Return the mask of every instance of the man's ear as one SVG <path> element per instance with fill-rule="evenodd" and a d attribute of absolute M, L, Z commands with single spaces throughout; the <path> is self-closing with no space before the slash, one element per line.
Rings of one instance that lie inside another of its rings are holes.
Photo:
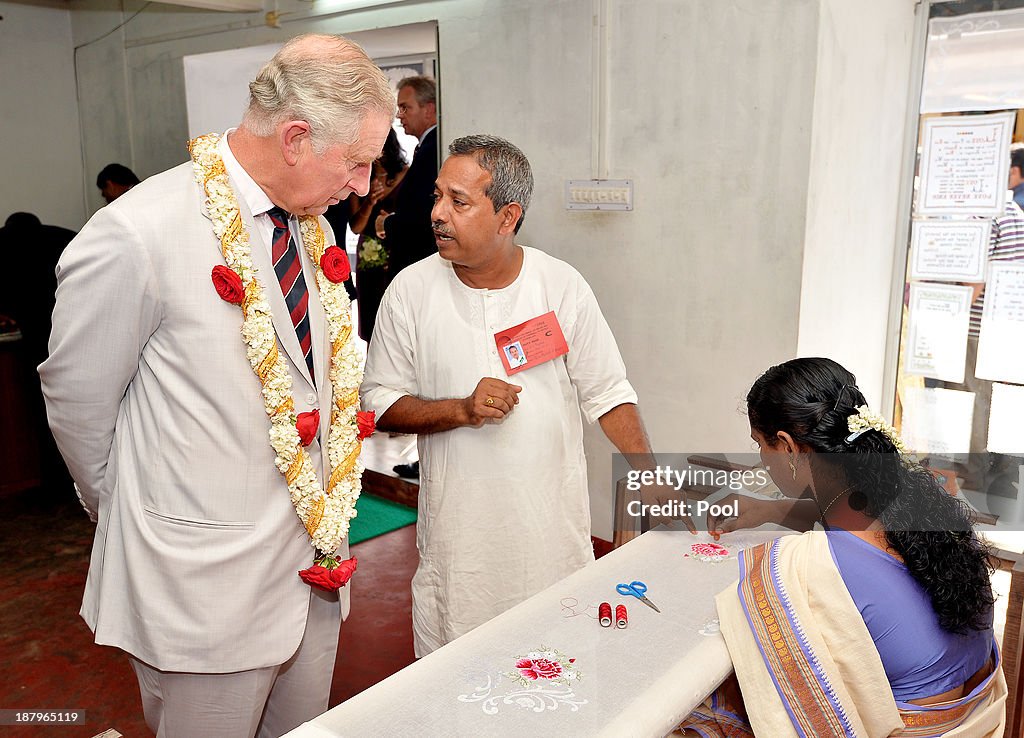
<path fill-rule="evenodd" d="M 305 121 L 299 120 L 292 120 L 280 124 L 278 131 L 283 157 L 288 166 L 294 166 L 309 147 L 311 151 L 311 133 L 309 124 Z"/>
<path fill-rule="evenodd" d="M 516 225 L 518 224 L 522 216 L 523 212 L 522 206 L 515 201 L 504 206 L 501 223 L 499 229 L 499 234 L 504 235 L 515 232 Z"/>

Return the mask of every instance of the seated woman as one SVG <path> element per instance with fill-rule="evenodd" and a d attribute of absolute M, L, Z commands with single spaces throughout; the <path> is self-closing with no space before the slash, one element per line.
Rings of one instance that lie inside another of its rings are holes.
<path fill-rule="evenodd" d="M 902 456 L 902 444 L 894 430 L 869 410 L 852 374 L 830 359 L 796 359 L 767 370 L 746 395 L 751 434 L 776 485 L 791 501 L 757 501 L 743 497 L 737 521 L 709 520 L 709 530 L 727 530 L 785 519 L 806 530 L 819 521 L 825 529 L 786 537 L 740 553 L 740 581 L 715 599 L 722 628 L 737 679 L 728 681 L 682 724 L 684 735 L 789 737 L 794 736 L 1002 736 L 1006 688 L 992 631 L 993 601 L 986 548 L 973 532 L 962 503 L 946 493 L 931 474 Z"/>

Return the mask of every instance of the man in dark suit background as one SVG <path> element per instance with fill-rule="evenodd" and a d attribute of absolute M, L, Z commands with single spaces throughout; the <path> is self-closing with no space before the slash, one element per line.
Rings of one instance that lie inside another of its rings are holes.
<path fill-rule="evenodd" d="M 20 327 L 28 356 L 34 368 L 46 358 L 51 316 L 54 307 L 57 282 L 54 271 L 58 260 L 67 245 L 77 233 L 59 226 L 44 225 L 36 215 L 18 211 L 9 216 L 0 231 L 0 253 L 8 266 L 0 275 L 0 312 L 13 319 Z"/>
<path fill-rule="evenodd" d="M 398 103 L 398 116 L 406 133 L 418 137 L 419 142 L 409 169 L 398 191 L 394 213 L 381 212 L 376 222 L 377 234 L 386 240 L 390 258 L 389 268 L 392 275 L 437 251 L 431 224 L 434 185 L 438 172 L 437 120 L 436 85 L 435 80 L 422 76 L 406 77 L 399 82 Z"/>
<path fill-rule="evenodd" d="M 46 359 L 57 285 L 55 267 L 65 247 L 75 236 L 77 232 L 57 226 L 43 224 L 35 214 L 17 211 L 9 216 L 0 231 L 0 254 L 6 266 L 0 273 L 0 323 L 5 315 L 17 324 L 22 336 L 16 355 L 18 359 L 18 385 L 24 389 L 25 399 L 34 422 L 33 427 L 21 429 L 24 434 L 32 436 L 39 449 L 41 483 L 48 494 L 70 495 L 71 480 L 47 424 L 44 400 L 35 368 Z"/>

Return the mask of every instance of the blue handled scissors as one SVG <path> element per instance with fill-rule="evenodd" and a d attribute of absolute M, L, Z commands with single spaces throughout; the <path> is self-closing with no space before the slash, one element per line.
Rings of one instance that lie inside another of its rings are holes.
<path fill-rule="evenodd" d="M 634 581 L 629 584 L 620 583 L 616 585 L 616 590 L 620 595 L 631 596 L 635 597 L 653 609 L 657 612 L 661 612 L 645 595 L 648 588 L 644 582 L 640 581 Z"/>

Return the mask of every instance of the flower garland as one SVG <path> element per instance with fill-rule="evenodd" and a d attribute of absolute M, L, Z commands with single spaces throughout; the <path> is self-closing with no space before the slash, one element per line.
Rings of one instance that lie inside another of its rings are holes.
<path fill-rule="evenodd" d="M 845 439 L 848 444 L 852 443 L 861 435 L 869 430 L 875 430 L 885 435 L 901 454 L 907 454 L 907 448 L 894 427 L 888 424 L 882 416 L 870 410 L 867 405 L 856 407 L 857 413 L 847 417 L 847 424 L 850 435 Z"/>
<path fill-rule="evenodd" d="M 205 213 L 210 219 L 227 266 L 214 267 L 212 278 L 221 297 L 242 307 L 241 333 L 247 348 L 247 357 L 261 384 L 265 409 L 270 419 L 269 439 L 276 453 L 275 464 L 287 482 L 292 504 L 316 551 L 312 568 L 299 573 L 306 582 L 324 589 L 336 589 L 347 581 L 356 565 L 340 566 L 334 555 L 347 535 L 361 489 L 363 467 L 360 459 L 361 441 L 373 432 L 373 414 L 358 412 L 358 390 L 363 374 L 351 336 L 350 303 L 343 284 L 348 272 L 337 265 L 347 258 L 336 245 L 325 249 L 325 238 L 316 216 L 300 217 L 300 233 L 305 249 L 316 266 L 316 278 L 331 343 L 330 379 L 333 395 L 327 451 L 331 473 L 325 489 L 318 480 L 306 446 L 315 438 L 319 425 L 319 411 L 296 415 L 292 390 L 293 382 L 286 360 L 279 352 L 270 310 L 251 258 L 249 235 L 242 221 L 239 206 L 217 148 L 220 136 L 211 134 L 194 139 L 188 144 L 196 178 L 206 194 Z M 324 570 L 345 575 L 325 578 L 321 575 Z"/>

